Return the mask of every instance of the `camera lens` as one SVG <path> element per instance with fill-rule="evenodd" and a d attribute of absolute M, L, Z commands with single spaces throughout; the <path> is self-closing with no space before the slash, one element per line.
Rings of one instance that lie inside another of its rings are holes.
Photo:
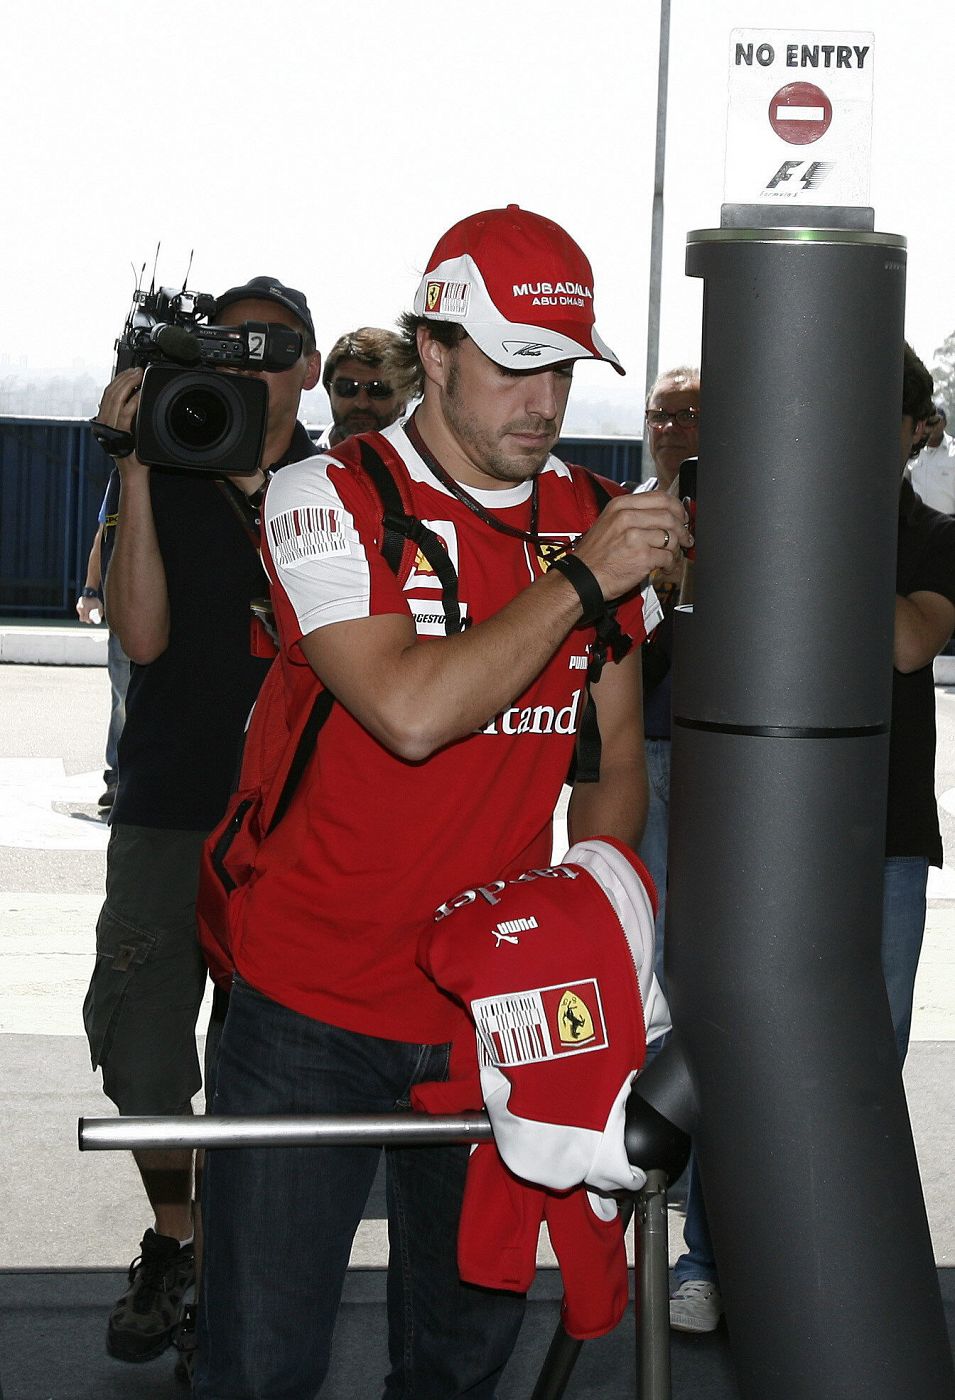
<path fill-rule="evenodd" d="M 206 451 L 216 446 L 228 430 L 231 416 L 221 393 L 204 386 L 187 388 L 173 399 L 168 408 L 167 422 L 170 435 L 175 442 L 190 451 Z"/>
<path fill-rule="evenodd" d="M 147 368 L 141 390 L 136 429 L 137 453 L 148 464 L 220 474 L 249 475 L 257 471 L 263 445 L 268 409 L 268 388 L 260 378 L 226 374 L 204 367 L 195 370 L 165 365 L 152 365 Z"/>

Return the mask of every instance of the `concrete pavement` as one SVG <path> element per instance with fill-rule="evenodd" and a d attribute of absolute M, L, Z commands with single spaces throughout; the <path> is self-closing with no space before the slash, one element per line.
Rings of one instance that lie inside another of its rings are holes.
<path fill-rule="evenodd" d="M 141 1188 L 129 1157 L 118 1153 L 77 1153 L 76 1118 L 110 1113 L 89 1063 L 80 1011 L 94 957 L 94 929 L 101 898 L 107 830 L 96 809 L 109 700 L 105 669 L 94 667 L 0 666 L 0 704 L 7 719 L 0 740 L 0 1087 L 4 1122 L 3 1151 L 9 1226 L 0 1239 L 0 1268 L 126 1267 L 145 1225 Z M 955 1266 L 955 1115 L 952 1111 L 955 1076 L 955 869 L 932 873 L 926 939 L 917 988 L 912 1047 L 905 1077 L 938 1264 Z M 955 828 L 955 695 L 938 691 L 943 826 Z M 365 1265 L 382 1262 L 385 1253 L 382 1221 L 366 1220 L 356 1256 Z M 681 1216 L 671 1210 L 671 1255 L 678 1251 Z M 836 1209 L 852 1209 L 849 1187 Z"/>

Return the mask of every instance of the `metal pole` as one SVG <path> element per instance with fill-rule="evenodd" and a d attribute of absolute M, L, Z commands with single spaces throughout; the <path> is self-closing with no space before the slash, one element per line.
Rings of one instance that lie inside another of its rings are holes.
<path fill-rule="evenodd" d="M 640 1400 L 671 1400 L 671 1382 L 669 1319 L 668 1224 L 667 1217 L 666 1173 L 659 1169 L 651 1169 L 647 1174 L 647 1182 L 637 1198 L 639 1217 L 639 1250 L 634 1263 L 638 1320 Z"/>
<path fill-rule="evenodd" d="M 559 1321 L 530 1400 L 562 1400 L 583 1344 L 581 1340 L 571 1337 L 564 1329 Z"/>
<path fill-rule="evenodd" d="M 381 1144 L 387 1146 L 443 1145 L 493 1140 L 488 1116 L 481 1112 L 454 1115 L 432 1115 L 408 1112 L 379 1115 L 282 1115 L 205 1117 L 201 1116 L 155 1117 L 79 1118 L 78 1128 L 80 1151 L 167 1149 L 171 1148 L 219 1148 Z"/>
<path fill-rule="evenodd" d="M 655 165 L 651 223 L 651 238 L 646 366 L 646 392 L 658 374 L 664 211 L 664 194 L 670 15 L 670 0 L 661 0 L 659 46 Z"/>

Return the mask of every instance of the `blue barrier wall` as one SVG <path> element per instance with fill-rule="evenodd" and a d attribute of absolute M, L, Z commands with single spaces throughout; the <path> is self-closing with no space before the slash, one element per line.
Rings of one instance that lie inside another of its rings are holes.
<path fill-rule="evenodd" d="M 556 449 L 556 454 L 564 460 L 584 466 L 598 474 L 618 482 L 641 480 L 642 440 L 638 438 L 590 435 L 562 437 Z"/>
<path fill-rule="evenodd" d="M 87 560 L 111 463 L 90 435 L 86 420 L 0 416 L 0 616 L 75 619 L 75 599 L 85 580 Z M 567 436 L 558 444 L 558 455 L 616 481 L 639 480 L 642 444 L 638 438 Z"/>
<path fill-rule="evenodd" d="M 3 615 L 73 617 L 78 587 L 84 582 L 88 555 L 109 470 L 109 460 L 93 440 L 85 420 L 1 416 L 0 421 L 0 611 Z"/>

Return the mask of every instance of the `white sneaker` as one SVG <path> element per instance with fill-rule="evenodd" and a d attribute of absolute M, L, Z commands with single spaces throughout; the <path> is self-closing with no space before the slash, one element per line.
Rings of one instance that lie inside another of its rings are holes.
<path fill-rule="evenodd" d="M 669 1306 L 671 1327 L 684 1332 L 701 1333 L 712 1332 L 718 1325 L 723 1309 L 720 1291 L 714 1283 L 706 1280 L 688 1280 L 681 1285 L 671 1297 Z"/>

